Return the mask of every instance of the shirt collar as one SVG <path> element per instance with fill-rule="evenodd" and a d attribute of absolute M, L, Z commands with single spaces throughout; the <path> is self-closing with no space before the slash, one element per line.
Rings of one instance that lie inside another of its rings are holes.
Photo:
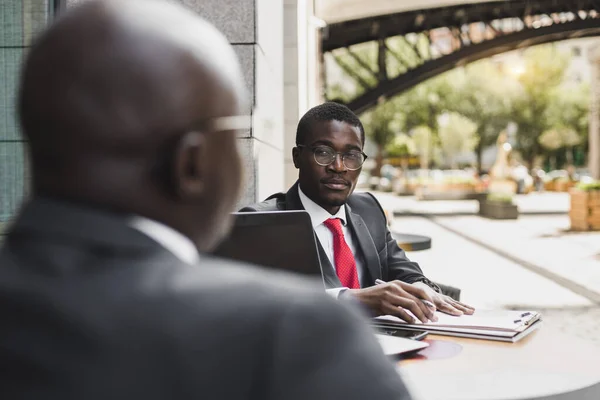
<path fill-rule="evenodd" d="M 139 216 L 134 216 L 129 221 L 129 225 L 157 242 L 173 254 L 183 262 L 192 265 L 198 263 L 200 258 L 198 250 L 191 240 L 179 232 L 159 222 Z"/>
<path fill-rule="evenodd" d="M 306 196 L 298 185 L 298 190 L 301 203 L 305 210 L 309 213 L 312 223 L 313 229 L 324 223 L 327 220 L 331 218 L 339 218 L 344 226 L 346 225 L 346 209 L 345 205 L 340 206 L 338 212 L 334 215 L 332 215 L 327 211 L 313 201 L 307 196 Z"/>

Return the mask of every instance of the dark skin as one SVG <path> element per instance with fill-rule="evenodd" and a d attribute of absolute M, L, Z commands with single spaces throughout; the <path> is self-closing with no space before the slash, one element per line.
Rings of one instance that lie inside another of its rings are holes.
<path fill-rule="evenodd" d="M 327 166 L 322 166 L 316 163 L 312 150 L 315 146 L 326 145 L 340 153 L 352 150 L 363 151 L 363 144 L 360 129 L 345 122 L 333 121 L 316 122 L 305 138 L 304 147 L 296 147 L 291 151 L 295 167 L 299 169 L 299 183 L 302 190 L 308 197 L 332 215 L 336 214 L 354 190 L 361 170 L 348 170 L 344 165 L 339 154 L 333 163 Z M 408 322 L 414 322 L 414 318 L 405 310 L 408 310 L 422 322 L 437 319 L 434 313 L 435 309 L 454 315 L 473 314 L 473 308 L 434 291 L 422 282 L 411 284 L 396 280 L 366 288 L 349 290 L 349 293 L 358 299 L 376 315 L 394 315 Z M 426 300 L 434 304 L 435 308 L 430 308 L 422 300 Z"/>
<path fill-rule="evenodd" d="M 164 223 L 189 237 L 201 251 L 209 251 L 217 245 L 230 226 L 229 214 L 237 202 L 241 181 L 241 162 L 236 146 L 236 132 L 232 129 L 215 128 L 220 117 L 241 115 L 246 95 L 236 56 L 224 37 L 212 27 L 189 12 L 157 2 L 133 1 L 107 1 L 85 4 L 55 24 L 32 49 L 23 74 L 19 108 L 22 125 L 31 147 L 34 195 L 53 197 L 125 214 L 136 214 Z M 174 35 L 170 24 L 176 24 L 182 36 Z"/>
<path fill-rule="evenodd" d="M 335 214 L 346 201 L 348 197 L 354 190 L 361 169 L 354 171 L 347 170 L 339 155 L 334 162 L 328 166 L 320 166 L 315 162 L 311 148 L 320 145 L 326 145 L 338 152 L 344 152 L 352 150 L 362 151 L 363 146 L 359 129 L 343 122 L 337 121 L 329 121 L 316 124 L 310 134 L 306 136 L 305 148 L 295 147 L 292 151 L 293 163 L 299 170 L 299 181 L 303 191 L 306 195 L 331 214 Z"/>

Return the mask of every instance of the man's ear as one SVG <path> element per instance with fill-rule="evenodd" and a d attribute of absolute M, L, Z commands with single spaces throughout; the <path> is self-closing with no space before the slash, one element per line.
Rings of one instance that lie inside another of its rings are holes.
<path fill-rule="evenodd" d="M 179 197 L 184 200 L 189 199 L 195 199 L 202 196 L 206 188 L 207 159 L 206 154 L 207 146 L 205 136 L 199 132 L 189 132 L 183 136 L 177 145 L 173 171 Z"/>
<path fill-rule="evenodd" d="M 299 164 L 300 148 L 296 147 L 295 146 L 292 150 L 292 158 L 294 165 L 296 169 L 299 169 Z"/>

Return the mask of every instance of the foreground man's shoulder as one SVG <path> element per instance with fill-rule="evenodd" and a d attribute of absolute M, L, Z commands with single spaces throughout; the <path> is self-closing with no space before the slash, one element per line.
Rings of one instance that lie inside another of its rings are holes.
<path fill-rule="evenodd" d="M 277 201 L 279 201 L 275 198 L 271 198 L 262 202 L 252 204 L 244 207 L 239 210 L 241 212 L 259 212 L 278 211 Z"/>
<path fill-rule="evenodd" d="M 263 212 L 276 211 L 281 210 L 285 208 L 285 203 L 286 193 L 280 192 L 281 193 L 276 193 L 270 196 L 264 201 L 248 205 L 240 209 L 240 212 Z"/>

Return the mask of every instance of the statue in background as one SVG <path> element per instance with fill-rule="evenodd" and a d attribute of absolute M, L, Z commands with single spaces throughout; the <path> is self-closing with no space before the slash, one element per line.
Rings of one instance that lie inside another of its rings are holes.
<path fill-rule="evenodd" d="M 499 135 L 497 141 L 497 154 L 495 162 L 490 171 L 490 177 L 495 180 L 502 180 L 510 178 L 511 174 L 511 168 L 509 164 L 509 158 L 512 147 L 508 141 L 508 139 L 506 131 L 502 131 Z"/>
<path fill-rule="evenodd" d="M 497 141 L 497 156 L 495 162 L 490 171 L 490 184 L 487 190 L 491 193 L 515 194 L 517 190 L 517 186 L 512 177 L 512 168 L 510 165 L 509 160 L 511 155 L 512 147 L 508 141 L 508 136 L 505 130 L 499 134 Z"/>

